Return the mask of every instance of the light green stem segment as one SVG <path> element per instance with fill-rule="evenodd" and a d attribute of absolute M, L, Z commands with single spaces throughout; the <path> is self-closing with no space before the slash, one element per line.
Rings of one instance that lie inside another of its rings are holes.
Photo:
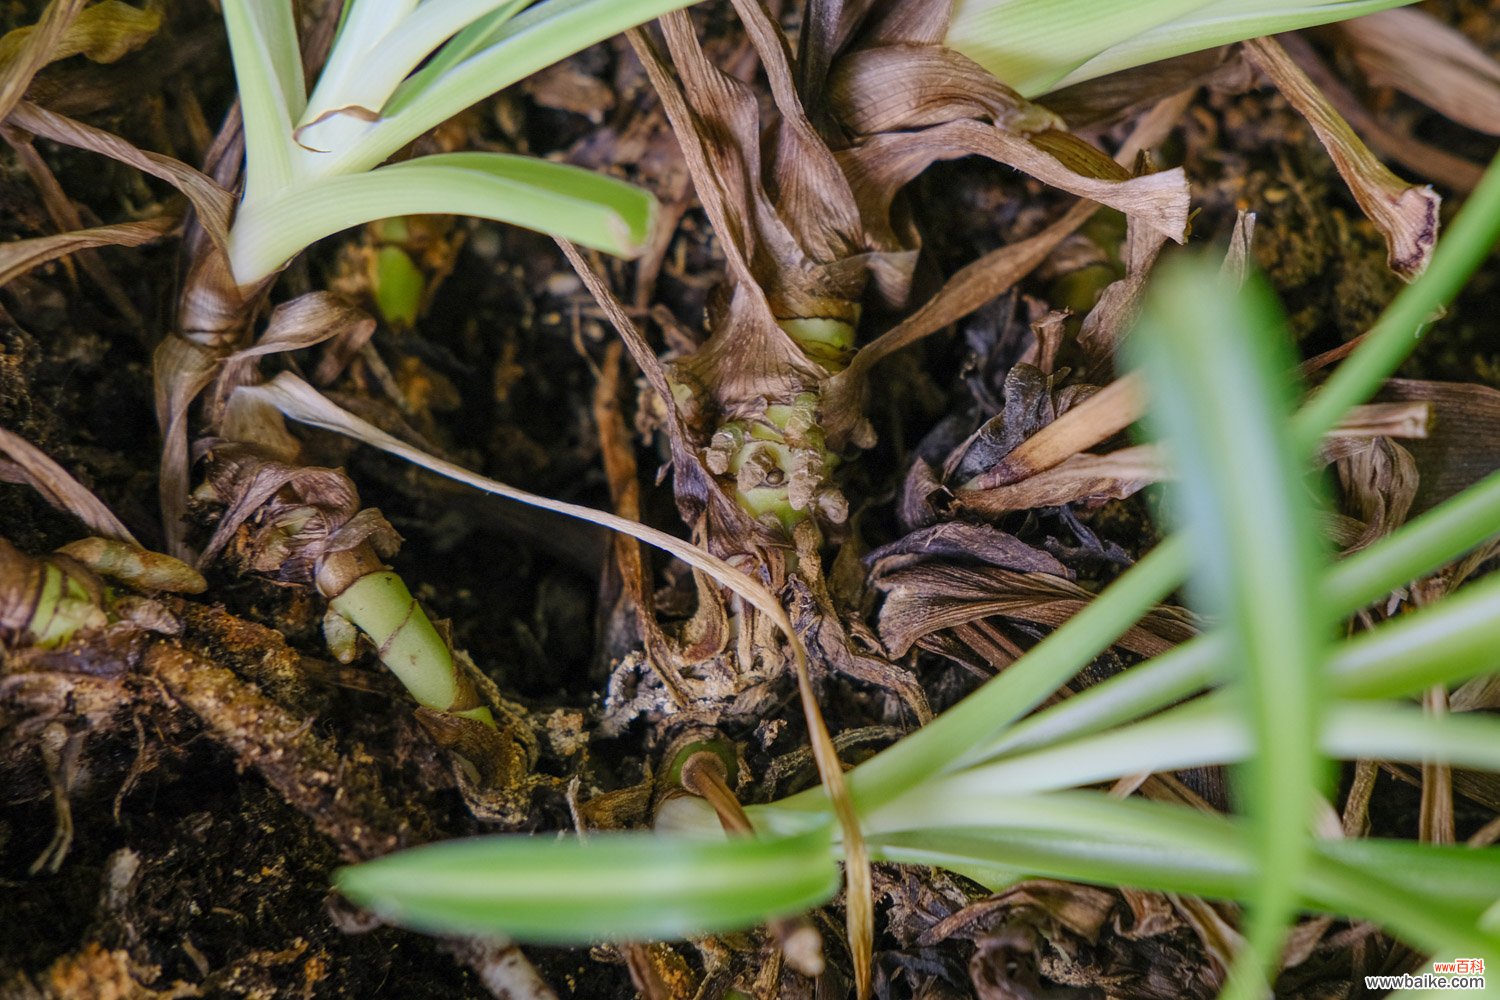
<path fill-rule="evenodd" d="M 471 700 L 469 686 L 462 678 L 449 648 L 398 575 L 390 571 L 379 571 L 363 576 L 330 601 L 333 609 L 354 623 L 375 643 L 381 662 L 390 669 L 419 703 L 426 707 L 495 725 L 487 707 L 473 707 L 462 704 Z"/>

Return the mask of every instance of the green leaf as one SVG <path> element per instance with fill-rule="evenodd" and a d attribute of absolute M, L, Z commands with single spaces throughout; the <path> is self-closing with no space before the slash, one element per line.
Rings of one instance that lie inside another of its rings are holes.
<path fill-rule="evenodd" d="M 504 23 L 482 50 L 455 63 L 439 51 L 440 71 L 429 74 L 420 71 L 400 86 L 382 111 L 382 120 L 369 126 L 348 148 L 335 151 L 325 169 L 331 172 L 348 173 L 372 167 L 429 129 L 497 91 L 590 46 L 668 12 L 690 5 L 693 0 L 545 0 Z M 465 46 L 473 40 L 462 33 L 454 42 Z"/>
<path fill-rule="evenodd" d="M 228 33 L 244 123 L 247 164 L 246 198 L 268 195 L 288 185 L 292 175 L 290 146 L 293 123 L 302 115 L 306 96 L 300 53 L 290 0 L 223 0 L 223 12 Z"/>
<path fill-rule="evenodd" d="M 641 251 L 653 224 L 657 205 L 651 195 L 632 185 L 583 169 L 529 157 L 490 153 L 454 153 L 423 157 L 352 176 L 327 178 L 291 188 L 276 198 L 243 204 L 231 235 L 230 256 L 236 278 L 244 284 L 271 273 L 315 240 L 366 222 L 400 215 L 461 214 L 516 224 L 627 258 Z"/>
<path fill-rule="evenodd" d="M 1373 699 L 1414 695 L 1433 685 L 1457 683 L 1495 669 L 1495 650 L 1500 647 L 1500 577 L 1489 577 L 1468 586 L 1443 601 L 1383 623 L 1336 646 L 1328 662 L 1332 692 L 1343 698 Z M 1225 657 L 1225 636 L 1212 632 L 1114 676 L 1027 718 L 987 744 L 982 758 L 988 760 L 1086 735 L 1139 718 L 1194 695 L 1212 684 Z M 1374 549 L 1364 551 L 1325 575 L 1325 593 L 1337 593 L 1342 578 L 1365 569 L 1372 562 L 1362 557 Z M 1460 537 L 1457 544 L 1428 551 L 1430 569 L 1457 555 L 1467 546 L 1467 537 Z M 1500 497 L 1491 501 L 1490 523 L 1500 523 Z M 1385 581 L 1385 590 L 1397 588 L 1404 577 Z M 1375 552 L 1375 561 L 1383 561 L 1383 554 Z"/>
<path fill-rule="evenodd" d="M 1177 494 L 1199 553 L 1189 595 L 1201 609 L 1224 620 L 1229 671 L 1254 734 L 1256 749 L 1238 779 L 1254 826 L 1261 871 L 1247 935 L 1246 963 L 1231 979 L 1231 993 L 1247 997 L 1255 988 L 1255 972 L 1271 966 L 1295 901 L 1294 889 L 1306 860 L 1305 827 L 1325 772 L 1317 748 L 1325 650 L 1334 620 L 1319 592 L 1320 547 L 1297 445 L 1289 429 L 1292 401 L 1284 373 L 1294 369 L 1287 333 L 1275 299 L 1257 278 L 1238 294 L 1217 279 L 1218 265 L 1180 258 L 1159 269 L 1145 312 L 1125 347 L 1146 372 L 1154 404 L 1148 420 L 1167 440 L 1178 475 Z"/>
<path fill-rule="evenodd" d="M 584 839 L 502 836 L 453 841 L 417 848 L 337 872 L 336 885 L 347 897 L 403 925 L 435 933 L 502 934 L 533 942 L 580 946 L 599 941 L 650 941 L 745 929 L 774 918 L 798 913 L 826 902 L 838 888 L 838 873 L 831 844 L 830 826 L 791 837 L 696 839 L 637 833 L 602 833 Z"/>
<path fill-rule="evenodd" d="M 987 868 L 1110 886 L 1126 886 L 1254 902 L 1264 876 L 1244 824 L 1180 806 L 1137 800 L 1118 800 L 1099 792 L 1070 792 L 989 799 L 990 819 L 980 828 L 873 833 L 868 842 L 874 857 L 888 861 L 982 871 Z M 1399 841 L 1326 840 L 1312 843 L 1315 861 L 1300 872 L 1293 895 L 1305 907 L 1369 920 L 1390 928 L 1416 946 L 1436 950 L 1462 945 L 1482 955 L 1500 955 L 1500 938 L 1475 926 L 1499 893 L 1500 849 L 1445 848 Z"/>
<path fill-rule="evenodd" d="M 957 0 L 945 44 L 981 64 L 1000 80 L 1031 97 L 1106 74 L 1245 39 L 1333 22 L 1414 2 L 1410 0 L 1133 0 L 1129 3 L 1102 4 L 1094 0 Z"/>
<path fill-rule="evenodd" d="M 1236 763 L 1249 757 L 1255 745 L 1231 691 L 1214 694 L 1105 733 L 1068 740 L 1044 748 L 1009 756 L 931 781 L 927 787 L 865 817 L 872 830 L 899 829 L 914 823 L 924 826 L 972 825 L 989 814 L 983 803 L 989 797 L 1045 792 L 1098 783 L 1132 775 Z M 1500 772 L 1500 720 L 1480 715 L 1431 716 L 1412 706 L 1396 703 L 1335 702 L 1326 709 L 1318 744 L 1326 755 L 1343 759 L 1374 759 L 1420 763 L 1427 760 L 1442 760 L 1460 766 Z"/>
<path fill-rule="evenodd" d="M 466 31 L 470 25 L 499 26 L 523 8 L 532 0 L 427 0 L 406 13 L 394 4 L 391 18 L 382 10 L 382 22 L 369 25 L 355 24 L 350 27 L 363 28 L 357 36 L 340 37 L 310 99 L 303 124 L 341 108 L 358 107 L 377 113 L 414 69 L 458 33 Z M 423 73 L 437 78 L 447 71 L 445 63 L 424 68 Z M 361 14 L 369 5 L 362 5 Z"/>

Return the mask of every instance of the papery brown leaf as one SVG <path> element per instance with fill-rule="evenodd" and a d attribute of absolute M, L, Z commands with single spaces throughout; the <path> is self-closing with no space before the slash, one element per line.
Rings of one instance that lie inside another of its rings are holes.
<path fill-rule="evenodd" d="M 822 573 L 820 556 L 821 536 L 810 522 L 802 522 L 794 531 L 799 558 L 799 573 L 787 582 L 794 618 L 815 661 L 830 673 L 883 690 L 896 697 L 908 715 L 919 725 L 926 725 L 933 718 L 924 690 L 911 670 L 888 660 L 875 649 L 862 649 L 853 641 L 843 622 L 846 616 L 841 614 L 830 595 Z M 876 645 L 874 637 L 868 636 L 872 647 Z"/>
<path fill-rule="evenodd" d="M 889 45 L 906 43 L 935 45 L 941 43 L 947 32 L 951 16 L 952 0 L 903 0 L 899 2 L 880 2 L 868 4 L 872 9 L 867 22 L 861 26 L 858 43 L 867 46 Z"/>
<path fill-rule="evenodd" d="M 41 450 L 22 437 L 0 427 L 0 481 L 29 484 L 54 507 L 78 518 L 96 535 L 140 546 L 129 530 L 96 496 Z"/>
<path fill-rule="evenodd" d="M 81 250 L 106 246 L 137 246 L 149 243 L 173 232 L 182 221 L 180 216 L 168 214 L 144 220 L 103 226 L 0 244 L 0 286 L 40 265 Z"/>
<path fill-rule="evenodd" d="M 1123 499 L 1168 476 L 1169 469 L 1158 447 L 1153 445 L 1140 445 L 1121 449 L 1102 455 L 1083 453 L 1072 455 L 1058 465 L 1008 485 L 982 489 L 962 489 L 954 493 L 955 505 L 987 517 L 997 517 L 1010 511 L 1057 506 L 1078 502 Z"/>
<path fill-rule="evenodd" d="M 1117 407 L 1109 411 L 1091 406 L 1096 398 L 1129 380 L 1122 377 L 1043 428 L 991 469 L 973 478 L 951 494 L 956 507 L 987 517 L 998 517 L 1011 511 L 1128 497 L 1149 485 L 1171 477 L 1171 469 L 1159 447 L 1150 444 L 1121 448 L 1103 455 L 1076 451 L 1061 461 L 1015 479 L 1016 461 L 1050 462 L 1056 455 L 1045 453 L 1089 441 L 1128 414 Z M 1408 404 L 1367 404 L 1352 408 L 1338 428 L 1325 437 L 1324 452 L 1328 460 L 1340 459 L 1363 450 L 1369 441 L 1393 437 L 1417 439 L 1427 436 L 1428 410 Z M 1075 414 L 1089 417 L 1064 424 Z"/>
<path fill-rule="evenodd" d="M 0 39 L 0 121 L 5 120 L 27 89 L 36 73 L 53 58 L 53 53 L 60 45 L 68 29 L 85 5 L 86 0 L 51 0 L 36 25 L 18 29 Z"/>
<path fill-rule="evenodd" d="M 864 212 L 867 227 L 882 222 L 889 230 L 888 213 L 896 193 L 933 163 L 975 155 L 993 159 L 1023 171 L 1052 186 L 1117 209 L 1175 241 L 1184 241 L 1189 197 L 1185 174 L 1178 168 L 1129 179 L 1102 179 L 1077 172 L 1082 143 L 1065 133 L 1043 132 L 1024 139 L 996 126 L 970 120 L 957 120 L 914 132 L 872 136 L 861 145 L 838 154 Z"/>
<path fill-rule="evenodd" d="M 1453 767 L 1445 762 L 1424 760 L 1421 767 L 1422 785 L 1419 813 L 1419 840 L 1425 843 L 1452 844 L 1456 841 L 1454 803 Z M 1430 716 L 1445 716 L 1450 709 L 1447 687 L 1437 686 L 1423 692 L 1423 713 Z"/>
<path fill-rule="evenodd" d="M 1403 7 L 1341 22 L 1336 28 L 1343 45 L 1373 85 L 1395 87 L 1463 126 L 1492 135 L 1500 135 L 1500 63 L 1458 30 L 1443 23 L 1425 10 Z"/>
<path fill-rule="evenodd" d="M 187 558 L 184 517 L 187 509 L 189 450 L 187 436 L 188 411 L 194 399 L 212 384 L 218 370 L 219 359 L 216 353 L 182 337 L 169 336 L 160 343 L 153 355 L 154 404 L 162 434 L 162 449 L 159 465 L 159 486 L 164 532 L 168 552 L 180 558 Z"/>
<path fill-rule="evenodd" d="M 900 323 L 861 349 L 846 371 L 834 377 L 834 382 L 853 383 L 865 378 L 874 365 L 899 350 L 949 325 L 1007 291 L 1033 270 L 1064 240 L 1074 232 L 1098 210 L 1098 205 L 1086 202 L 1077 204 L 1055 222 L 1034 236 L 996 249 L 959 270 L 948 280 L 940 291 Z"/>
<path fill-rule="evenodd" d="M 1238 211 L 1230 239 L 1230 242 L 1220 269 L 1220 279 L 1229 287 L 1237 290 L 1242 288 L 1253 266 L 1252 247 L 1257 219 L 1255 212 Z"/>
<path fill-rule="evenodd" d="M 949 454 L 943 465 L 943 481 L 967 485 L 977 476 L 981 476 L 1020 444 L 1057 419 L 1058 409 L 1051 380 L 1038 369 L 1024 364 L 1015 364 L 1006 372 L 1001 386 L 1002 404 L 999 412 L 985 421 Z"/>
<path fill-rule="evenodd" d="M 43 561 L 22 551 L 0 536 L 0 640 L 5 640 L 22 634 L 30 629 L 42 593 L 45 572 Z"/>
<path fill-rule="evenodd" d="M 244 524 L 252 524 L 249 536 L 239 548 L 239 556 L 251 570 L 288 582 L 311 583 L 318 559 L 328 552 L 346 550 L 369 538 L 383 556 L 394 552 L 400 539 L 377 511 L 361 512 L 358 490 L 342 470 L 312 467 L 270 459 L 251 444 L 226 444 L 215 449 L 207 467 L 207 484 L 226 507 L 211 539 L 198 560 L 199 569 L 208 567 Z M 344 530 L 363 512 L 367 515 L 352 539 Z"/>
<path fill-rule="evenodd" d="M 792 396 L 817 384 L 826 374 L 806 358 L 780 326 L 767 295 L 781 282 L 785 266 L 805 258 L 788 228 L 782 223 L 761 185 L 759 117 L 755 96 L 748 86 L 713 67 L 702 53 L 688 17 L 680 12 L 660 19 L 674 60 L 669 64 L 644 32 L 632 32 L 630 37 L 663 102 L 693 176 L 699 198 L 720 239 L 734 283 L 726 314 L 716 322 L 710 341 L 680 364 L 684 379 L 733 417 L 750 401 Z M 671 74 L 675 67 L 682 84 Z"/>
<path fill-rule="evenodd" d="M 256 358 L 304 349 L 333 339 L 346 337 L 357 343 L 366 343 L 377 325 L 373 317 L 333 293 L 317 290 L 276 306 L 264 330 L 251 345 L 240 349 L 223 359 L 221 371 L 216 379 L 213 412 L 218 412 L 221 404 L 238 386 L 254 380 Z"/>
<path fill-rule="evenodd" d="M 1415 400 L 1408 402 L 1392 402 L 1361 404 L 1350 409 L 1338 426 L 1325 435 L 1325 444 L 1347 439 L 1363 442 L 1373 437 L 1389 437 L 1407 439 L 1418 439 L 1428 437 L 1432 427 L 1434 416 L 1432 405 L 1424 400 Z"/>
<path fill-rule="evenodd" d="M 1015 483 L 1058 465 L 1066 459 L 1115 435 L 1144 416 L 1146 402 L 1144 379 L 1133 373 L 1114 380 L 1022 442 L 993 466 L 963 485 L 972 490 L 992 489 Z"/>
<path fill-rule="evenodd" d="M 801 251 L 814 262 L 826 266 L 847 259 L 863 249 L 863 229 L 860 212 L 849 185 L 831 151 L 806 116 L 795 85 L 789 48 L 779 27 L 760 0 L 732 0 L 762 63 L 780 119 L 774 134 L 774 155 L 768 189 L 780 219 L 792 233 Z M 840 288 L 835 295 L 847 299 L 858 298 L 864 279 L 851 274 L 847 280 L 848 292 Z M 828 290 L 818 290 L 818 296 L 828 297 Z M 781 261 L 783 270 L 793 262 Z"/>
<path fill-rule="evenodd" d="M 204 229 L 221 249 L 227 245 L 229 225 L 234 206 L 234 196 L 211 179 L 186 164 L 167 156 L 142 150 L 120 137 L 22 100 L 17 103 L 8 118 L 9 124 L 22 128 L 40 137 L 100 154 L 124 163 L 169 183 L 187 197 L 192 204 Z"/>
<path fill-rule="evenodd" d="M 1313 128 L 1363 211 L 1384 235 L 1387 243 L 1389 266 L 1400 276 L 1410 281 L 1425 271 L 1438 235 L 1440 197 L 1429 188 L 1407 184 L 1379 162 L 1298 65 L 1274 39 L 1262 38 L 1243 42 L 1248 56 Z"/>
<path fill-rule="evenodd" d="M 1333 106 L 1364 139 L 1369 146 L 1405 169 L 1461 192 L 1473 191 L 1483 174 L 1483 167 L 1448 150 L 1421 140 L 1373 113 L 1323 61 L 1312 45 L 1298 34 L 1283 34 L 1277 39 Z"/>
<path fill-rule="evenodd" d="M 970 561 L 1023 573 L 1040 573 L 1071 579 L 1073 573 L 1051 554 L 1027 544 L 1011 535 L 989 525 L 950 521 L 916 530 L 895 541 L 874 549 L 864 557 L 873 577 L 882 577 L 909 566 L 928 561 Z"/>
<path fill-rule="evenodd" d="M 1484 385 L 1397 379 L 1387 380 L 1376 399 L 1428 404 L 1432 410 L 1431 428 L 1424 438 L 1410 440 L 1403 445 L 1415 459 L 1421 483 L 1410 513 L 1414 516 L 1428 510 L 1500 468 L 1500 391 Z"/>
<path fill-rule="evenodd" d="M 80 54 L 96 63 L 110 63 L 139 48 L 155 34 L 161 23 L 161 10 L 152 4 L 140 9 L 117 0 L 104 0 L 79 12 L 59 35 L 53 36 L 46 22 L 52 18 L 52 7 L 77 7 L 66 3 L 52 5 L 37 26 L 17 28 L 0 38 L 0 65 L 6 65 L 20 57 L 24 64 L 31 62 L 26 47 L 37 44 L 37 35 L 51 42 L 44 53 L 45 64 Z M 0 94 L 8 91 L 5 81 L 0 83 Z M 6 108 L 4 101 L 0 100 L 0 109 Z"/>
<path fill-rule="evenodd" d="M 1047 109 L 1032 104 L 961 53 L 939 46 L 907 43 L 857 49 L 838 59 L 828 80 L 829 96 L 844 126 L 857 135 L 873 135 L 932 126 L 964 117 L 991 121 L 1012 132 L 1023 134 L 1061 127 L 1061 121 Z"/>
<path fill-rule="evenodd" d="M 61 185 L 27 133 L 0 123 L 0 135 L 16 154 L 18 160 L 40 195 L 48 216 L 57 230 L 66 233 L 75 233 L 87 227 L 80 213 Z M 141 327 L 144 322 L 129 297 L 99 255 L 87 250 L 81 250 L 75 259 L 118 312 L 133 326 Z"/>
<path fill-rule="evenodd" d="M 932 562 L 901 569 L 871 581 L 887 596 L 878 618 L 880 637 L 893 656 L 904 656 L 919 639 L 933 632 L 996 615 L 1053 627 L 1061 625 L 1090 602 L 1093 594 L 1061 578 L 1040 574 L 1026 574 L 990 567 L 970 567 Z M 1118 640 L 1116 645 L 1142 656 L 1157 656 L 1193 635 L 1193 630 L 1179 609 L 1156 608 Z"/>

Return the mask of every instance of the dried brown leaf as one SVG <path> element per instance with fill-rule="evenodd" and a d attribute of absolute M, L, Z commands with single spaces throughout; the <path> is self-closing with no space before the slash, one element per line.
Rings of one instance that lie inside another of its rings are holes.
<path fill-rule="evenodd" d="M 211 179 L 186 164 L 167 156 L 142 150 L 120 137 L 22 100 L 17 103 L 8 118 L 9 124 L 22 128 L 40 137 L 100 154 L 127 164 L 169 183 L 189 199 L 197 213 L 199 221 L 220 249 L 227 245 L 229 225 L 234 205 L 234 196 Z"/>
<path fill-rule="evenodd" d="M 52 59 L 71 25 L 84 7 L 86 0 L 51 0 L 37 24 L 10 32 L 0 39 L 0 121 L 5 120 L 27 89 L 36 73 Z"/>
<path fill-rule="evenodd" d="M 1273 38 L 1257 38 L 1244 43 L 1248 56 L 1313 128 L 1363 211 L 1384 235 L 1387 243 L 1389 266 L 1400 276 L 1410 281 L 1424 271 L 1435 246 L 1438 234 L 1440 197 L 1428 187 L 1409 185 L 1380 163 L 1304 71 Z"/>
<path fill-rule="evenodd" d="M 871 581 L 887 596 L 878 618 L 880 637 L 894 657 L 904 655 L 921 638 L 934 632 L 997 615 L 1056 628 L 1088 604 L 1094 595 L 1067 580 L 1042 574 L 1026 574 L 990 567 L 974 567 L 932 562 L 894 571 Z M 1193 630 L 1178 609 L 1158 608 L 1120 638 L 1118 646 L 1143 656 L 1156 656 L 1192 636 Z"/>
<path fill-rule="evenodd" d="M 1079 345 L 1095 364 L 1103 364 L 1112 360 L 1117 346 L 1135 322 L 1140 312 L 1148 277 L 1166 240 L 1162 233 L 1143 224 L 1139 218 L 1133 216 L 1128 223 L 1124 250 L 1125 276 L 1104 288 L 1093 308 L 1084 319 L 1077 338 Z"/>
<path fill-rule="evenodd" d="M 1411 511 L 1413 515 L 1428 510 L 1500 468 L 1500 391 L 1484 385 L 1397 379 L 1387 381 L 1376 397 L 1384 401 L 1428 404 L 1432 414 L 1430 430 L 1424 437 L 1409 440 L 1403 446 L 1411 452 L 1420 475 L 1420 485 Z"/>
<path fill-rule="evenodd" d="M 963 485 L 970 490 L 987 490 L 1010 485 L 1054 467 L 1071 457 L 1115 435 L 1141 418 L 1145 411 L 1146 399 L 1144 381 L 1133 373 L 1115 380 L 1093 394 L 1026 439 L 991 468 Z"/>
<path fill-rule="evenodd" d="M 954 492 L 957 507 L 988 517 L 998 517 L 1011 511 L 1109 499 L 1123 499 L 1168 476 L 1170 470 L 1156 445 L 1138 445 L 1099 455 L 1084 453 L 1074 454 L 1057 465 L 1014 483 L 985 489 L 963 489 Z"/>
<path fill-rule="evenodd" d="M 54 507 L 78 518 L 96 535 L 139 545 L 129 530 L 96 496 L 41 450 L 20 436 L 4 428 L 0 429 L 0 480 L 33 486 Z"/>
<path fill-rule="evenodd" d="M 1482 177 L 1483 167 L 1446 149 L 1423 141 L 1372 113 L 1340 78 L 1325 64 L 1311 44 L 1298 34 L 1284 34 L 1277 39 L 1335 108 L 1372 148 L 1407 170 L 1462 192 L 1472 191 Z"/>
<path fill-rule="evenodd" d="M 174 231 L 182 223 L 179 216 L 168 214 L 144 220 L 103 226 L 0 244 L 0 286 L 40 265 L 81 250 L 106 246 L 139 246 L 153 241 Z"/>
<path fill-rule="evenodd" d="M 1414 501 L 1419 483 L 1416 463 L 1409 451 L 1384 436 L 1361 441 L 1360 448 L 1336 461 L 1335 467 L 1342 491 L 1345 509 L 1365 526 L 1361 536 L 1346 548 L 1358 550 L 1389 534 L 1404 523 Z"/>
<path fill-rule="evenodd" d="M 1500 135 L 1500 63 L 1467 37 L 1422 9 L 1393 9 L 1346 21 L 1336 27 L 1345 46 L 1373 85 L 1395 87 L 1464 126 L 1492 135 Z"/>
<path fill-rule="evenodd" d="M 1010 131 L 1023 134 L 1061 126 L 1061 121 L 1049 111 L 1031 103 L 961 53 L 939 46 L 907 43 L 857 49 L 838 59 L 828 80 L 829 96 L 844 126 L 855 135 L 866 136 L 930 126 L 965 118 L 992 121 Z"/>
<path fill-rule="evenodd" d="M 1229 245 L 1220 269 L 1220 279 L 1228 288 L 1241 289 L 1253 266 L 1252 247 L 1257 219 L 1255 212 L 1239 211 L 1231 235 Z"/>
<path fill-rule="evenodd" d="M 916 530 L 897 540 L 875 549 L 866 555 L 865 561 L 873 577 L 883 577 L 906 567 L 933 560 L 974 562 L 1023 573 L 1042 573 L 1071 580 L 1073 574 L 1051 554 L 1027 544 L 1009 534 L 989 525 L 950 521 Z"/>
<path fill-rule="evenodd" d="M 882 224 L 889 231 L 888 211 L 897 192 L 933 163 L 977 154 L 1017 168 L 1050 185 L 1119 210 L 1177 242 L 1185 240 L 1189 194 L 1185 176 L 1180 167 L 1139 177 L 1119 179 L 1123 170 L 1096 150 L 1090 156 L 1087 145 L 1066 133 L 1053 131 L 1022 138 L 999 127 L 972 120 L 957 120 L 917 131 L 873 136 L 859 146 L 838 154 L 863 211 L 867 227 Z M 1101 162 L 1111 165 L 1113 177 L 1102 176 Z M 1080 172 L 1079 167 L 1091 168 L 1091 173 Z"/>

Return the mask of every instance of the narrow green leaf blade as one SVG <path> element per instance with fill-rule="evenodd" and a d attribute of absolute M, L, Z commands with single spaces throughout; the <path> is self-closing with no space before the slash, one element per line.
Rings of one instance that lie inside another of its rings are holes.
<path fill-rule="evenodd" d="M 642 251 L 656 218 L 656 200 L 642 189 L 591 171 L 530 157 L 491 153 L 470 152 L 427 156 L 351 176 L 330 178 L 291 188 L 278 197 L 244 204 L 231 234 L 231 259 L 237 279 L 244 283 L 271 273 L 312 242 L 347 228 L 378 219 L 417 214 L 462 214 L 515 224 L 628 258 Z"/>
<path fill-rule="evenodd" d="M 383 119 L 369 128 L 349 149 L 336 152 L 338 172 L 351 172 L 375 165 L 427 130 L 501 89 L 590 46 L 668 12 L 690 5 L 694 0 L 545 0 L 507 21 L 494 32 L 470 36 L 462 33 L 452 42 L 469 48 L 476 39 L 489 43 L 476 53 L 456 62 L 439 50 L 440 72 L 430 74 L 419 71 L 398 89 L 382 111 Z"/>
<path fill-rule="evenodd" d="M 1410 3 L 1415 0 L 1134 0 L 1130 3 L 1102 4 L 1094 0 L 957 0 L 945 42 L 1029 98 L 1114 72 L 1245 39 L 1334 22 Z"/>
<path fill-rule="evenodd" d="M 248 170 L 247 195 L 274 190 L 291 182 L 290 151 L 292 125 L 302 113 L 306 98 L 299 45 L 290 0 L 223 0 L 223 10 L 242 109 Z"/>
<path fill-rule="evenodd" d="M 1306 824 L 1324 772 L 1317 745 L 1325 650 L 1333 621 L 1317 587 L 1323 569 L 1314 517 L 1290 423 L 1293 402 L 1284 374 L 1294 366 L 1278 304 L 1257 278 L 1238 294 L 1217 279 L 1218 266 L 1201 259 L 1173 261 L 1159 271 L 1147 308 L 1126 347 L 1147 374 L 1154 403 L 1149 422 L 1167 438 L 1178 473 L 1177 495 L 1199 551 L 1189 593 L 1199 607 L 1225 621 L 1231 679 L 1244 693 L 1243 709 L 1253 728 L 1256 750 L 1239 778 L 1243 797 L 1254 824 L 1260 871 L 1256 901 L 1248 925 L 1246 961 L 1263 970 L 1273 963 L 1295 902 L 1295 888 L 1306 861 Z M 1231 978 L 1231 990 L 1254 991 L 1252 970 Z"/>
<path fill-rule="evenodd" d="M 876 859 L 973 871 L 996 870 L 1111 886 L 1125 886 L 1255 902 L 1263 876 L 1250 833 L 1243 823 L 1178 806 L 1140 800 L 1119 800 L 1098 792 L 1067 792 L 989 799 L 989 821 L 961 829 L 873 832 L 867 841 Z M 1481 918 L 1500 895 L 1500 848 L 1472 849 L 1382 840 L 1319 840 L 1310 845 L 1316 859 L 1300 873 L 1293 894 L 1302 907 L 1375 921 L 1417 946 L 1434 950 L 1462 945 L 1486 957 L 1500 956 L 1500 936 L 1482 929 Z"/>
<path fill-rule="evenodd" d="M 659 940 L 745 929 L 773 918 L 798 913 L 826 902 L 837 891 L 838 879 L 829 826 L 794 836 L 698 839 L 639 833 L 602 833 L 583 839 L 504 836 L 467 839 L 425 846 L 338 871 L 335 885 L 347 897 L 402 925 L 434 933 L 501 934 L 531 942 L 580 946 L 599 941 Z"/>

